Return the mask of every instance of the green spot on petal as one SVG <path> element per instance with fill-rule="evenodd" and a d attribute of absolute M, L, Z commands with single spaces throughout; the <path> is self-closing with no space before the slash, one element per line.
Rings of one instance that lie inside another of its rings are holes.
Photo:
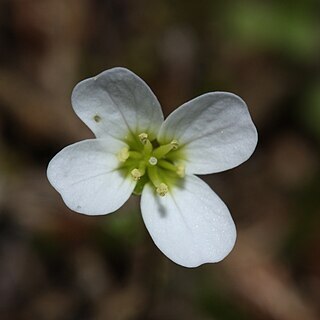
<path fill-rule="evenodd" d="M 99 115 L 95 115 L 93 118 L 96 123 L 99 123 L 101 121 L 101 117 Z"/>

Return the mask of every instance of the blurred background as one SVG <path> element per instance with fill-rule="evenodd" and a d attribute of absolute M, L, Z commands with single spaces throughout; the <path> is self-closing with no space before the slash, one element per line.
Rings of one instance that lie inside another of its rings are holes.
<path fill-rule="evenodd" d="M 319 319 L 320 283 L 320 178 L 319 157 L 320 135 L 320 41 L 319 0 L 252 1 L 210 0 L 185 1 L 107 0 L 1 0 L 0 5 L 0 319 L 37 319 L 50 320 L 113 319 L 117 320 L 138 319 L 204 319 L 310 320 Z M 166 115 L 184 102 L 208 91 L 229 91 L 240 95 L 247 103 L 259 133 L 259 145 L 249 161 L 230 171 L 204 177 L 230 208 L 238 230 L 238 238 L 234 250 L 223 262 L 189 269 L 178 266 L 167 259 L 154 245 L 143 224 L 139 207 L 139 197 L 134 197 L 118 212 L 107 216 L 89 217 L 71 212 L 47 181 L 46 168 L 50 159 L 66 145 L 93 136 L 73 112 L 70 101 L 71 91 L 76 83 L 114 66 L 124 66 L 135 72 L 147 82 L 160 100 Z"/>

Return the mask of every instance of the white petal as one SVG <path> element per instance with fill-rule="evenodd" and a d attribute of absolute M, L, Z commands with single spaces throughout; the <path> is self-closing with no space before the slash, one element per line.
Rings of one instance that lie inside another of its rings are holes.
<path fill-rule="evenodd" d="M 174 139 L 178 140 L 179 143 L 185 146 L 184 150 L 186 158 L 186 173 L 205 174 L 223 171 L 235 167 L 248 159 L 255 149 L 257 142 L 257 132 L 244 101 L 234 94 L 221 92 L 213 92 L 198 97 L 186 103 L 173 112 L 165 121 L 161 127 L 158 137 L 159 142 L 163 143 L 167 143 Z"/>
<path fill-rule="evenodd" d="M 184 185 L 180 188 L 176 187 L 171 193 L 161 197 L 154 192 L 154 188 L 150 185 L 146 185 L 142 193 L 141 205 L 142 215 L 146 226 L 153 240 L 160 250 L 169 258 L 176 263 L 186 267 L 195 267 L 205 263 L 217 262 L 223 259 L 232 249 L 234 245 L 236 237 L 236 231 L 234 223 L 227 207 L 217 195 L 211 190 L 209 186 L 198 177 L 192 175 L 185 178 Z"/>
<path fill-rule="evenodd" d="M 61 195 L 64 201 L 69 208 L 77 212 L 90 215 L 98 215 L 110 213 L 120 208 L 130 196 L 135 187 L 135 183 L 132 179 L 124 177 L 118 169 L 117 171 L 118 162 L 116 154 L 125 144 L 112 138 L 101 140 L 96 139 L 79 142 L 65 148 L 54 157 L 49 164 L 47 172 L 48 179 L 53 186 Z"/>
<path fill-rule="evenodd" d="M 151 134 L 151 139 L 155 138 L 159 128 L 163 121 L 163 116 L 160 104 L 148 85 L 140 78 L 130 71 L 124 68 L 114 68 L 105 71 L 95 77 L 87 79 L 77 84 L 72 93 L 72 104 L 75 111 L 82 120 L 94 133 L 98 137 L 111 136 L 122 140 L 129 132 L 137 133 L 146 132 Z"/>

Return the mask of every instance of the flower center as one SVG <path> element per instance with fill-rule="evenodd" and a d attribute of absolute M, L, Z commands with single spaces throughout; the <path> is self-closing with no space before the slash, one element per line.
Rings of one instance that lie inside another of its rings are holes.
<path fill-rule="evenodd" d="M 119 162 L 119 167 L 126 176 L 130 175 L 133 180 L 138 182 L 133 193 L 137 194 L 141 194 L 143 188 L 146 183 L 151 182 L 154 187 L 156 192 L 161 196 L 165 196 L 169 191 L 171 186 L 177 182 L 177 180 L 183 178 L 185 174 L 185 168 L 182 162 L 181 150 L 179 150 L 179 144 L 177 140 L 172 140 L 169 144 L 160 145 L 156 140 L 150 141 L 148 134 L 143 132 L 138 135 L 127 140 L 128 147 L 121 149 L 117 155 Z"/>

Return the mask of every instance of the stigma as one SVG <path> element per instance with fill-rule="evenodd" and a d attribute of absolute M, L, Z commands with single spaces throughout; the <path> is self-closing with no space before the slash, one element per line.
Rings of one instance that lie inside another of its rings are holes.
<path fill-rule="evenodd" d="M 148 161 L 150 163 L 148 164 L 155 166 L 153 165 L 157 165 L 158 161 L 156 157 L 152 156 L 153 157 L 150 157 Z"/>

